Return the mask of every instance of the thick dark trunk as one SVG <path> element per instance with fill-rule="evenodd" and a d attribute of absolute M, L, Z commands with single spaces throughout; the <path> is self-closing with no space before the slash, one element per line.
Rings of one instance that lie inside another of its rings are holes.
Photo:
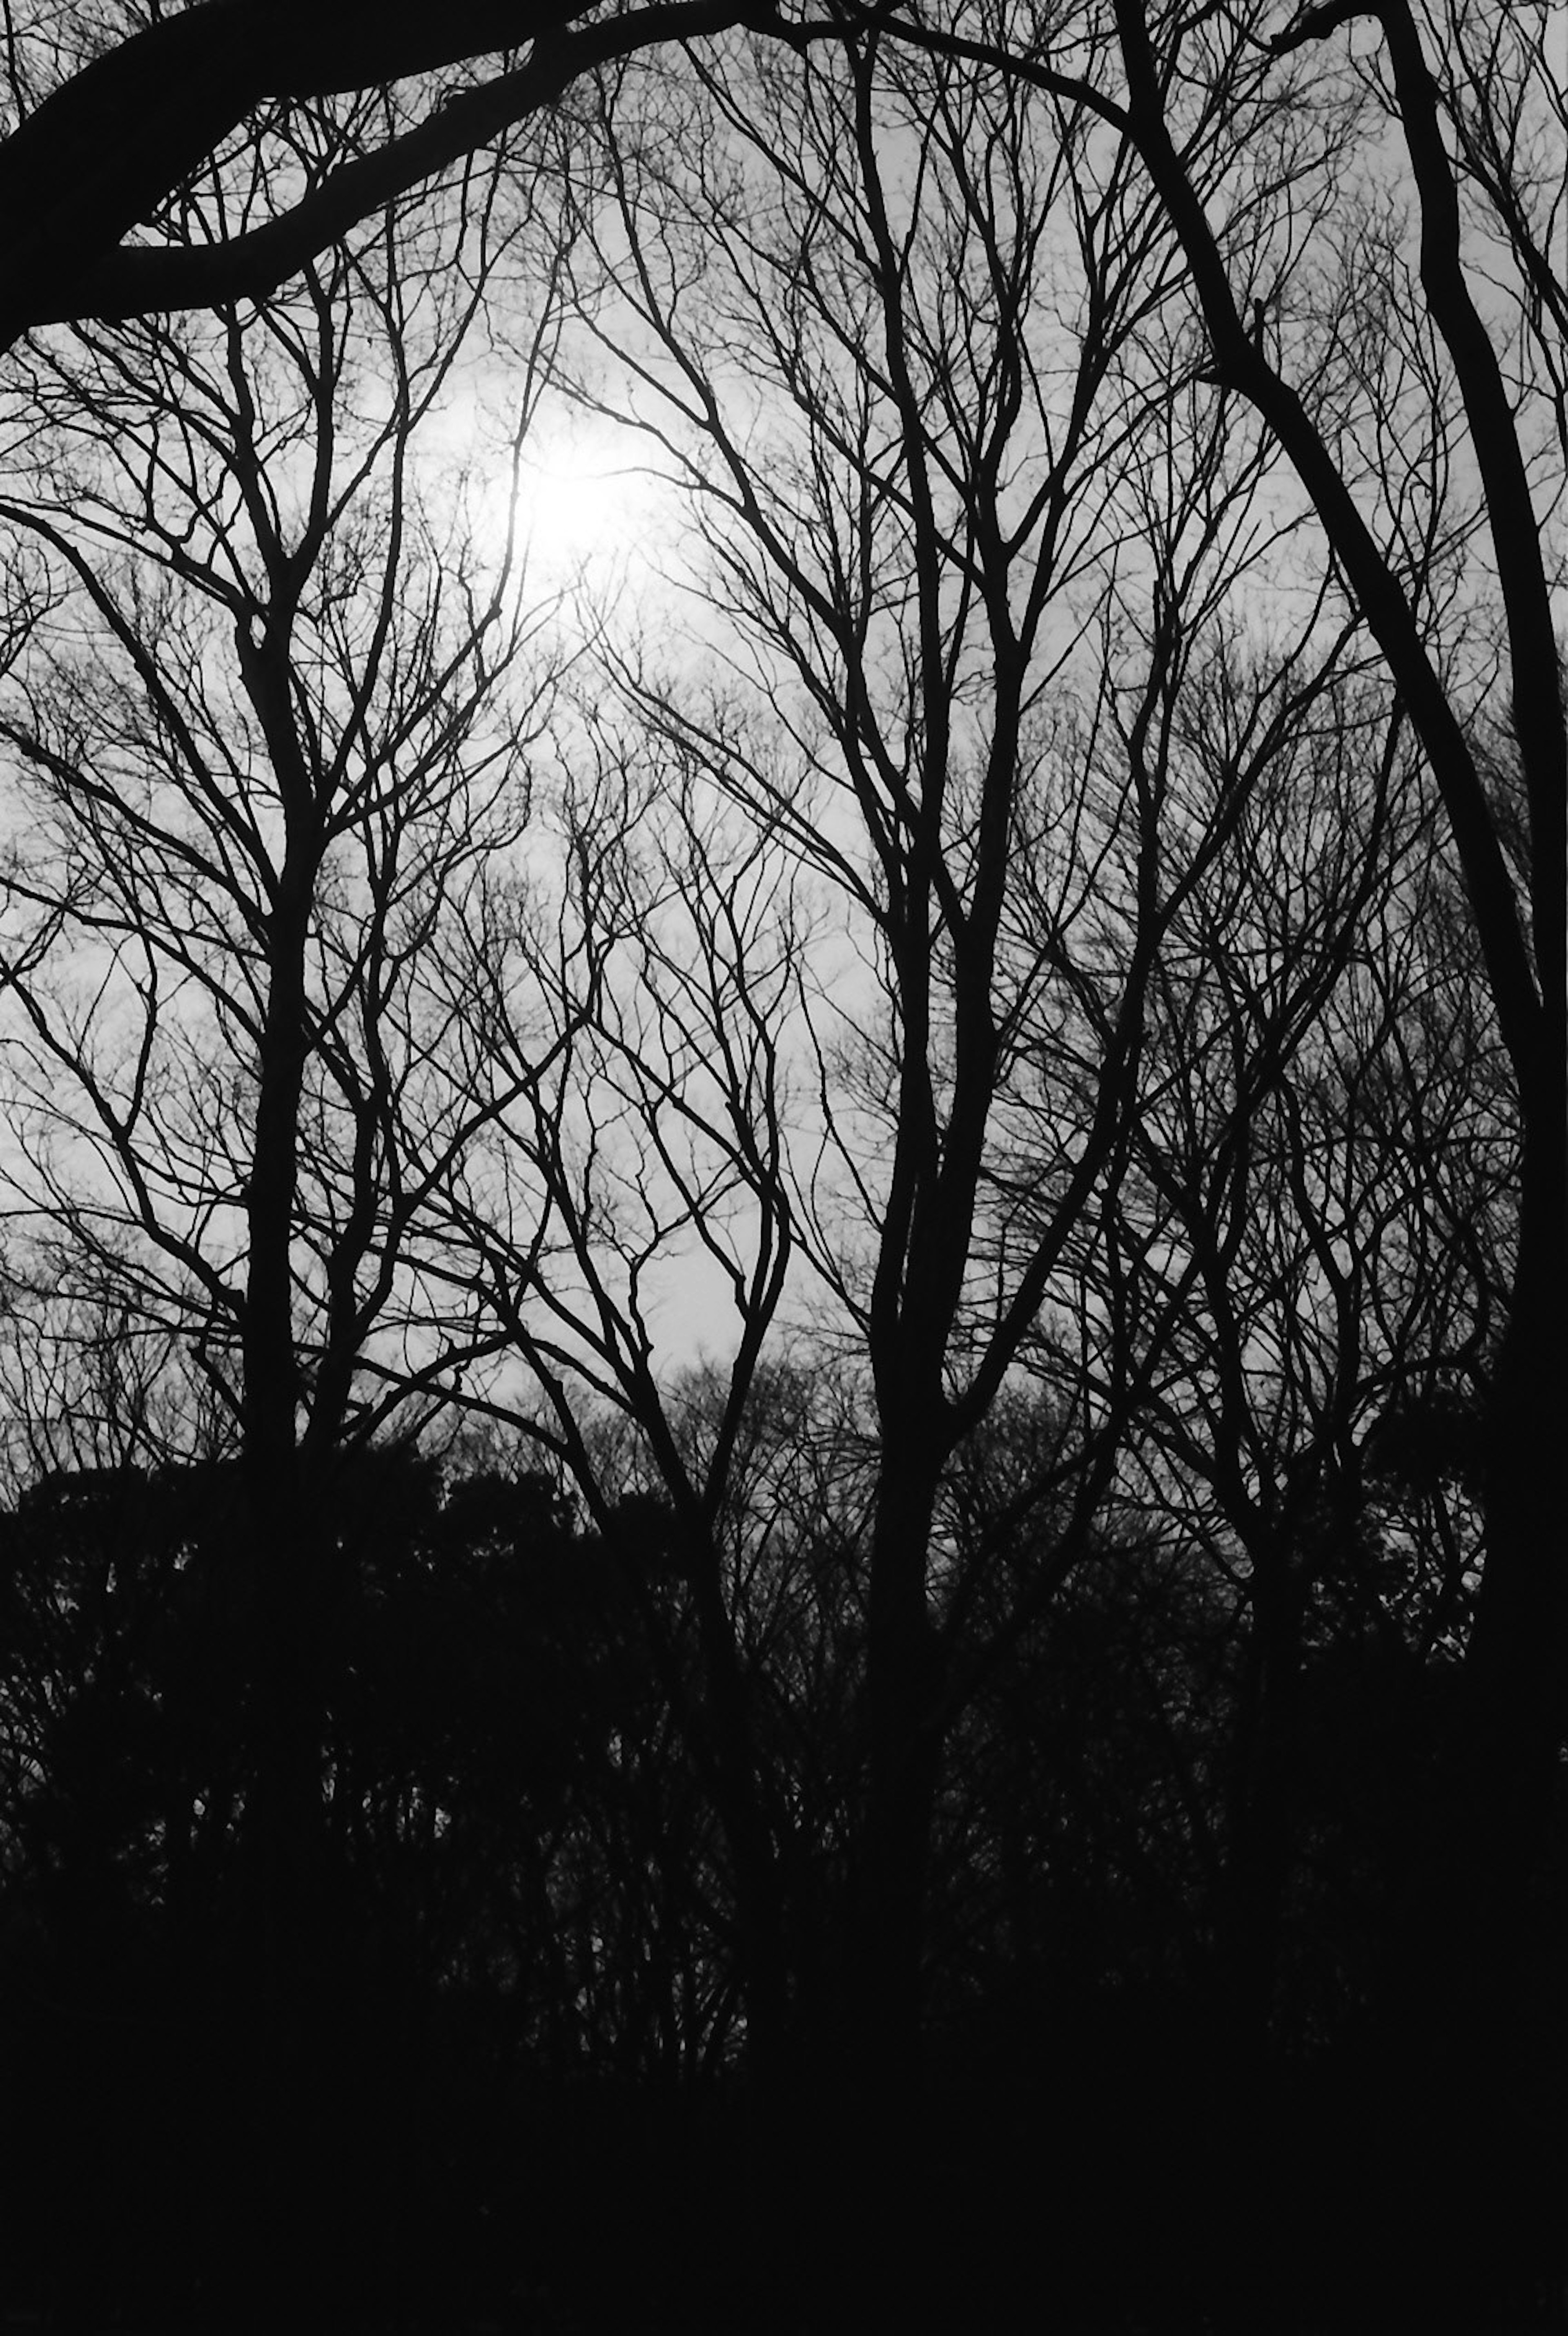
<path fill-rule="evenodd" d="M 244 1517 L 256 1617 L 250 1776 L 244 1830 L 254 1909 L 254 2052 L 249 2095 L 253 2210 L 258 2225 L 253 2311 L 264 2324 L 306 2308 L 295 2298 L 318 2299 L 324 2319 L 331 2313 L 331 2156 L 336 2120 L 330 2070 L 334 2052 L 323 1765 L 324 1667 L 322 1484 L 301 1454 L 302 1379 L 295 1340 L 293 1262 L 300 1102 L 307 1046 L 304 976 L 317 847 L 307 783 L 294 767 L 276 650 L 251 658 L 253 695 L 271 729 L 279 771 L 289 774 L 290 847 L 270 921 L 270 983 L 260 1048 L 248 1212 L 248 1254 L 244 1338 Z"/>
<path fill-rule="evenodd" d="M 247 1506 L 258 1604 L 249 1793 L 245 1828 L 253 1916 L 252 2043 L 247 2118 L 253 2210 L 265 2251 L 256 2260 L 256 2311 L 263 2321 L 307 2281 L 306 2293 L 318 2294 L 332 2253 L 328 2170 L 334 2114 L 330 2072 L 334 2052 L 331 1925 L 324 1882 L 327 1846 L 323 1785 L 320 1668 L 313 1640 L 316 1570 L 304 1509 L 289 1475 L 264 1485 L 256 1471 Z"/>
<path fill-rule="evenodd" d="M 936 1717 L 939 1655 L 927 1602 L 927 1569 L 936 1486 L 929 1455 L 889 1439 L 872 1551 L 867 1647 L 868 1770 L 858 1864 L 854 1971 L 855 2058 L 867 2097 L 891 2106 L 913 2098 L 918 2088 L 922 2060 L 923 1974 L 929 1856 L 940 1753 Z"/>
<path fill-rule="evenodd" d="M 1280 1546 L 1254 1552 L 1251 1631 L 1233 1742 L 1227 1852 L 1221 1903 L 1220 1982 L 1213 2043 L 1225 2107 L 1224 2130 L 1234 2138 L 1235 2154 L 1222 2177 L 1236 2203 L 1236 2240 L 1229 2268 L 1232 2288 L 1224 2327 L 1256 2327 L 1281 2312 L 1281 2280 L 1292 2253 L 1292 2197 L 1278 2171 L 1291 2138 L 1285 2127 L 1279 2012 L 1291 1885 L 1297 1854 L 1301 1784 L 1302 1659 L 1301 1592 Z"/>

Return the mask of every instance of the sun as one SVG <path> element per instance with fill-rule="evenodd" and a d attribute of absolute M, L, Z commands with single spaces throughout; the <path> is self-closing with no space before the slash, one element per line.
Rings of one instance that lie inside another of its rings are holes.
<path fill-rule="evenodd" d="M 633 450 L 609 431 L 586 429 L 537 433 L 522 450 L 509 511 L 515 532 L 514 553 L 533 578 L 603 587 L 620 581 L 646 560 L 658 517 L 657 482 L 628 458 Z"/>
<path fill-rule="evenodd" d="M 518 439 L 494 384 L 479 373 L 457 384 L 447 404 L 423 419 L 415 464 L 434 511 L 445 502 L 477 565 L 495 576 L 508 572 L 511 590 L 550 597 L 586 590 L 597 603 L 620 596 L 623 586 L 637 589 L 662 573 L 663 559 L 681 534 L 681 498 L 675 483 L 650 462 L 648 443 L 636 430 L 592 413 L 537 408 Z M 373 404 L 370 419 L 383 420 Z"/>
<path fill-rule="evenodd" d="M 624 484 L 577 450 L 566 457 L 555 456 L 535 464 L 524 463 L 517 497 L 519 527 L 533 550 L 569 560 L 601 553 L 612 547 L 624 531 L 624 512 L 621 496 Z"/>

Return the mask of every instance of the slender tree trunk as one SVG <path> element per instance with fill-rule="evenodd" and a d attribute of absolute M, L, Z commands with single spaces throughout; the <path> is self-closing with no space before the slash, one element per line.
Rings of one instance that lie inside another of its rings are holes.
<path fill-rule="evenodd" d="M 1302 1604 L 1294 1584 L 1282 1577 L 1278 1553 L 1271 1552 L 1254 1573 L 1253 1640 L 1238 1729 L 1229 1864 L 1229 2008 L 1240 2075 L 1263 2077 L 1272 2055 L 1287 1898 L 1294 1854 L 1299 1779 L 1302 1666 Z"/>
<path fill-rule="evenodd" d="M 1302 1664 L 1301 1595 L 1280 1547 L 1254 1553 L 1252 1639 L 1235 1739 L 1222 1969 L 1224 1989 L 1218 2039 L 1224 2054 L 1226 2119 L 1239 2153 L 1225 2175 L 1237 2205 L 1228 2317 L 1221 2326 L 1251 2329 L 1270 2323 L 1289 2309 L 1289 2272 L 1294 2258 L 1292 2186 L 1280 2171 L 1288 2146 L 1276 2024 L 1299 1812 Z"/>
<path fill-rule="evenodd" d="M 704 1693 L 693 1738 L 729 1849 L 741 1991 L 746 2011 L 749 2071 L 753 2089 L 765 2103 L 781 2098 L 790 2088 L 794 2044 L 786 1936 L 786 1889 L 779 1848 L 762 1790 L 750 1693 L 721 1582 L 717 1557 L 706 1531 L 692 1529 L 687 1536 L 686 1568 L 693 1596 L 702 1661 Z"/>

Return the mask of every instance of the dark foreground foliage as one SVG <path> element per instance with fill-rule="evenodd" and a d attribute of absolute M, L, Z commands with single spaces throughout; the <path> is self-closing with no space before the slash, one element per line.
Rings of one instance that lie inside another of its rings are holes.
<path fill-rule="evenodd" d="M 6 2303 L 58 2329 L 535 2331 L 1044 2327 L 1124 2331 L 1546 2327 L 1559 2124 L 1539 2036 L 1540 2098 L 1518 2089 L 1513 2129 L 1498 2127 L 1488 2048 L 1510 2053 L 1507 2003 L 1478 2007 L 1466 1910 L 1453 1900 L 1457 1702 L 1444 1666 L 1379 1656 L 1346 1629 L 1310 1665 L 1291 1868 L 1271 2017 L 1261 2038 L 1245 2026 L 1225 1805 L 1237 1698 L 1227 1616 L 1183 1592 L 1097 1610 L 1092 1582 L 973 1707 L 953 1738 L 933 1906 L 927 2066 L 896 2101 L 868 2097 L 833 2025 L 833 1925 L 847 1883 L 835 1854 L 829 1776 L 793 1912 L 797 2053 L 764 2083 L 750 2062 L 736 2000 L 725 1872 L 687 1744 L 688 1621 L 651 1513 L 630 1506 L 618 1550 L 576 1529 L 548 1486 L 393 1458 L 360 1464 L 343 1483 L 321 1689 L 324 1830 L 311 1874 L 315 1928 L 299 2062 L 285 2076 L 246 1809 L 252 1785 L 250 1606 L 224 1467 L 56 1478 L 36 1484 L 5 1522 L 5 1892 L 0 1932 Z M 1563 1925 L 1542 1881 L 1539 1953 L 1556 1952 Z"/>

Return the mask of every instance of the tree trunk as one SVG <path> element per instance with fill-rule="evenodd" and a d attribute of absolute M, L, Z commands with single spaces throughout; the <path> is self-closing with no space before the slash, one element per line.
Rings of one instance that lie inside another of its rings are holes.
<path fill-rule="evenodd" d="M 927 1571 L 937 1480 L 929 1455 L 901 1436 L 886 1442 L 872 1552 L 867 1646 L 868 1774 L 858 1858 L 854 1965 L 855 2058 L 866 2096 L 896 2110 L 917 2093 L 922 2061 L 923 1969 L 930 1841 L 940 1754 L 936 1718 L 938 1651 L 927 1604 Z"/>
<path fill-rule="evenodd" d="M 1289 1892 L 1296 1854 L 1300 1784 L 1302 1664 L 1301 1595 L 1282 1548 L 1271 1547 L 1254 1554 L 1252 1634 L 1235 1738 L 1221 1964 L 1223 1989 L 1215 2041 L 1222 2052 L 1226 2122 L 1240 2152 L 1224 2174 L 1237 2202 L 1229 2297 L 1222 2327 L 1253 2328 L 1266 2324 L 1284 2309 L 1281 2281 L 1293 2255 L 1292 2195 L 1280 2170 L 1289 2142 L 1281 2090 L 1282 2062 L 1276 2029 Z"/>
<path fill-rule="evenodd" d="M 301 1501 L 293 1496 L 291 1475 L 265 1486 L 254 1471 L 246 1518 L 256 1567 L 258 1630 L 251 1753 L 252 1776 L 245 1829 L 253 1915 L 252 2050 L 248 2110 L 253 2214 L 262 2248 L 254 2265 L 257 2320 L 267 2323 L 284 2304 L 296 2327 L 324 2283 L 332 2250 L 327 2176 L 334 2110 L 328 2075 L 333 2053 L 331 1952 L 324 1883 L 326 1846 L 322 1771 L 320 1668 L 314 1644 L 318 1569 Z"/>
<path fill-rule="evenodd" d="M 1229 2008 L 1239 2072 L 1263 2076 L 1272 2054 L 1286 1899 L 1293 1860 L 1299 1770 L 1302 1672 L 1302 1613 L 1297 1587 L 1285 1577 L 1278 1552 L 1269 1552 L 1253 1576 L 1252 1646 L 1237 1735 L 1228 1877 L 1230 1905 L 1227 1965 Z"/>
<path fill-rule="evenodd" d="M 722 1588 L 718 1556 L 706 1528 L 689 1526 L 683 1555 L 695 1608 L 702 1669 L 702 1699 L 687 1704 L 684 1715 L 689 1741 L 702 1769 L 729 1853 L 740 1989 L 746 2014 L 748 2072 L 752 2089 L 764 2103 L 782 2098 L 790 2087 L 794 2043 L 786 1935 L 786 1883 L 777 1830 L 765 1799 L 750 1689 Z M 670 1683 L 677 1698 L 683 1697 L 678 1669 L 671 1669 Z"/>

